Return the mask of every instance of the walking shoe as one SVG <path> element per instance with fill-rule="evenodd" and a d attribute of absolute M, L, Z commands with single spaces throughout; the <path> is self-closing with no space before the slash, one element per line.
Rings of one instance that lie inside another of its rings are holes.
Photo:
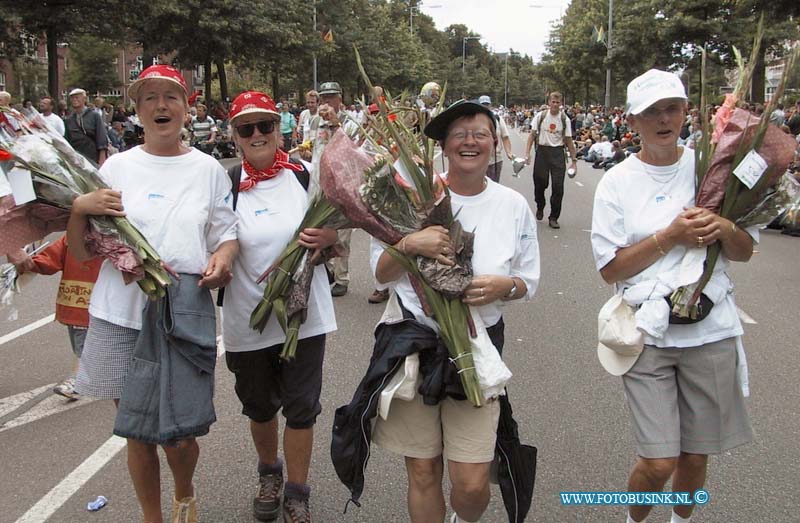
<path fill-rule="evenodd" d="M 389 296 L 389 291 L 388 289 L 380 291 L 376 289 L 368 298 L 368 302 L 372 304 L 378 304 L 388 300 Z"/>
<path fill-rule="evenodd" d="M 257 493 L 253 501 L 253 511 L 254 517 L 260 521 L 273 521 L 277 519 L 281 508 L 281 492 L 283 485 L 283 477 L 282 473 L 271 473 L 259 475 L 259 484 Z"/>
<path fill-rule="evenodd" d="M 179 501 L 177 499 L 173 499 L 173 504 L 172 523 L 198 523 L 196 502 L 196 498 L 194 496 L 190 497 L 186 497 Z"/>
<path fill-rule="evenodd" d="M 552 218 L 549 218 L 549 220 L 548 224 L 550 228 L 556 229 L 560 229 L 560 226 L 556 219 Z"/>
<path fill-rule="evenodd" d="M 331 290 L 331 293 L 333 297 L 341 297 L 345 295 L 348 291 L 348 287 L 346 285 L 342 285 L 337 283 L 335 284 L 334 284 Z"/>
<path fill-rule="evenodd" d="M 543 210 L 541 209 L 537 209 L 536 214 L 536 218 L 539 222 L 540 221 L 543 219 Z"/>
<path fill-rule="evenodd" d="M 53 388 L 53 393 L 64 397 L 68 399 L 73 401 L 78 399 L 79 395 L 74 389 L 75 383 L 75 377 L 71 377 L 58 384 Z"/>
<path fill-rule="evenodd" d="M 291 498 L 284 496 L 283 503 L 283 519 L 284 523 L 312 523 L 312 518 L 310 508 L 309 499 L 304 500 L 295 498 Z"/>

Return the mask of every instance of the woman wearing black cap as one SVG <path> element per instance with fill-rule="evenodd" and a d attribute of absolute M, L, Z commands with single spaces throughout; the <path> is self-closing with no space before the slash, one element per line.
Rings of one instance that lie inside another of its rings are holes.
<path fill-rule="evenodd" d="M 472 102 L 457 102 L 430 122 L 424 131 L 427 136 L 439 141 L 450 170 L 445 176 L 450 190 L 452 211 L 466 230 L 475 232 L 472 262 L 475 276 L 462 298 L 481 318 L 495 347 L 502 352 L 504 327 L 501 307 L 505 302 L 531 299 L 538 284 L 540 269 L 535 220 L 525 199 L 517 192 L 486 178 L 487 166 L 492 159 L 497 139 L 495 120 L 488 108 Z M 450 500 L 454 513 L 451 521 L 478 521 L 489 503 L 489 472 L 494 453 L 499 410 L 498 401 L 489 401 L 483 408 L 474 408 L 462 395 L 446 396 L 436 405 L 425 404 L 419 392 L 411 401 L 392 401 L 386 420 L 379 416 L 373 432 L 376 443 L 405 457 L 409 482 L 408 501 L 409 515 L 412 522 L 442 521 L 446 514 L 442 483 L 445 457 L 452 486 Z M 426 316 L 405 272 L 379 242 L 372 240 L 372 269 L 380 286 L 395 290 L 383 318 L 391 322 L 393 313 L 405 309 L 417 322 L 436 329 L 435 323 Z M 447 229 L 432 226 L 404 237 L 394 247 L 406 253 L 436 259 L 451 265 L 447 256 L 452 248 Z"/>

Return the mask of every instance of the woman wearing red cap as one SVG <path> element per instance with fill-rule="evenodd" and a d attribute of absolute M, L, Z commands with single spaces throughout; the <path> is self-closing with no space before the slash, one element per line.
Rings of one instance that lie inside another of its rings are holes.
<path fill-rule="evenodd" d="M 182 276 L 170 288 L 170 300 L 183 288 L 207 289 L 198 301 L 210 302 L 208 289 L 220 287 L 231 279 L 230 268 L 238 250 L 236 235 L 237 220 L 230 203 L 230 181 L 218 161 L 181 143 L 184 113 L 188 110 L 186 85 L 179 71 L 165 64 L 146 68 L 128 90 L 146 135 L 144 144 L 112 157 L 102 166 L 101 173 L 111 188 L 99 190 L 75 199 L 68 227 L 68 244 L 77 259 L 86 259 L 90 256 L 85 247 L 83 235 L 90 215 L 126 216 L 140 230 L 166 263 Z M 142 364 L 138 352 L 151 341 L 143 335 L 153 330 L 154 323 L 144 309 L 148 299 L 137 285 L 126 285 L 120 272 L 107 262 L 102 267 L 93 291 L 89 312 L 90 322 L 76 384 L 79 393 L 103 399 L 113 399 L 119 410 L 115 426 L 117 434 L 121 418 L 135 395 L 123 391 Z M 146 523 L 162 523 L 160 475 L 157 444 L 162 444 L 173 476 L 175 487 L 172 522 L 188 523 L 198 521 L 192 478 L 200 454 L 195 436 L 205 434 L 213 420 L 213 406 L 204 404 L 211 412 L 204 425 L 194 427 L 190 434 L 178 432 L 166 439 L 128 436 L 128 467 Z M 175 394 L 169 398 L 175 410 L 192 402 L 199 394 Z M 213 388 L 213 355 L 211 355 L 211 378 L 204 381 L 204 386 Z M 187 379 L 170 385 L 184 392 Z M 158 367 L 163 368 L 170 363 L 159 360 Z M 201 390 L 202 394 L 210 398 L 211 390 Z M 137 357 L 133 362 L 135 346 Z"/>
<path fill-rule="evenodd" d="M 324 265 L 317 265 L 314 272 L 306 319 L 300 329 L 296 358 L 287 362 L 278 357 L 286 337 L 273 314 L 262 333 L 249 328 L 250 314 L 262 298 L 265 285 L 256 283 L 261 273 L 275 261 L 293 236 L 305 215 L 309 200 L 307 192 L 310 164 L 291 161 L 287 153 L 281 150 L 280 116 L 272 99 L 264 93 L 249 91 L 239 95 L 231 105 L 230 118 L 234 139 L 244 158 L 241 166 L 231 170 L 232 178 L 241 180 L 234 203 L 239 222 L 240 254 L 233 266 L 234 277 L 227 289 L 224 300 L 223 331 L 227 365 L 236 377 L 235 390 L 243 406 L 243 412 L 250 420 L 250 429 L 258 456 L 259 488 L 253 503 L 254 517 L 268 522 L 278 518 L 283 501 L 283 520 L 289 522 L 310 522 L 308 475 L 313 439 L 313 428 L 321 407 L 322 368 L 326 334 L 336 329 L 333 304 Z M 337 235 L 334 229 L 305 229 L 300 235 L 300 244 L 310 249 L 322 250 L 336 242 Z M 288 481 L 283 489 L 283 462 L 278 456 L 278 425 L 277 412 L 281 409 L 286 420 L 284 447 Z"/>

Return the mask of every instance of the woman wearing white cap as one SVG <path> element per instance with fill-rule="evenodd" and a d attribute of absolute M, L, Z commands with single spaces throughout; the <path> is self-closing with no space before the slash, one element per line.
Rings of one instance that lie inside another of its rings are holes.
<path fill-rule="evenodd" d="M 257 332 L 249 327 L 250 314 L 263 297 L 265 283 L 257 283 L 259 277 L 280 255 L 297 230 L 305 214 L 309 201 L 307 192 L 310 163 L 292 161 L 281 148 L 282 138 L 279 127 L 282 117 L 270 96 L 260 92 L 249 91 L 238 95 L 231 105 L 230 121 L 236 143 L 243 156 L 243 164 L 231 170 L 235 187 L 234 206 L 239 219 L 238 235 L 241 245 L 241 251 L 233 266 L 234 277 L 224 296 L 223 332 L 227 365 L 236 377 L 235 391 L 243 406 L 242 413 L 247 416 L 258 459 L 259 486 L 253 502 L 254 517 L 268 522 L 279 517 L 283 505 L 283 522 L 311 522 L 308 480 L 312 449 L 314 425 L 321 410 L 320 401 L 326 334 L 336 330 L 333 302 L 324 265 L 317 265 L 314 270 L 305 323 L 300 328 L 296 358 L 284 362 L 279 355 L 286 337 L 274 314 L 263 331 Z M 332 229 L 307 228 L 300 233 L 299 243 L 306 248 L 322 250 L 336 243 L 337 233 Z M 286 422 L 283 447 L 287 468 L 287 481 L 284 488 L 283 462 L 278 455 L 278 412 L 281 408 Z"/>
<path fill-rule="evenodd" d="M 129 89 L 145 133 L 145 144 L 113 156 L 102 166 L 101 173 L 112 189 L 102 189 L 75 199 L 68 227 L 68 243 L 76 259 L 88 258 L 83 236 L 89 215 L 127 216 L 171 268 L 182 275 L 182 281 L 198 287 L 217 288 L 230 281 L 230 268 L 238 250 L 236 238 L 236 217 L 230 205 L 230 180 L 219 163 L 209 156 L 181 144 L 181 133 L 185 114 L 188 110 L 186 85 L 179 71 L 167 65 L 154 65 L 144 70 Z M 120 272 L 107 262 L 102 267 L 92 294 L 89 328 L 75 388 L 82 394 L 116 401 L 121 416 L 127 405 L 123 390 L 136 365 L 132 363 L 135 345 L 138 354 L 140 333 L 148 332 L 153 327 L 143 314 L 147 300 L 137 285 L 126 285 Z M 172 522 L 188 523 L 197 521 L 193 475 L 200 454 L 195 435 L 206 434 L 213 419 L 213 406 L 210 421 L 187 436 L 161 440 L 175 484 Z M 157 445 L 149 439 L 126 436 L 129 470 L 146 523 L 162 522 L 160 476 Z M 174 404 L 190 404 L 194 397 L 173 396 Z M 203 383 L 213 387 L 213 374 Z M 197 295 L 210 303 L 210 294 Z M 206 398 L 213 391 L 203 390 Z"/>
<path fill-rule="evenodd" d="M 751 441 L 752 433 L 744 401 L 743 380 L 738 375 L 741 328 L 732 294 L 732 283 L 725 271 L 731 261 L 746 261 L 751 257 L 758 230 L 740 230 L 730 221 L 707 210 L 695 207 L 695 152 L 678 145 L 679 134 L 687 113 L 687 98 L 679 77 L 671 73 L 652 69 L 630 82 L 627 92 L 627 114 L 631 127 L 641 135 L 642 150 L 610 169 L 597 186 L 593 210 L 592 245 L 597 268 L 606 282 L 613 285 L 626 303 L 637 307 L 636 326 L 643 334 L 643 349 L 621 353 L 602 345 L 597 349 L 601 363 L 612 374 L 621 376 L 636 435 L 638 459 L 628 479 L 629 492 L 659 492 L 671 476 L 673 492 L 694 492 L 704 486 L 708 454 L 716 454 Z M 704 296 L 704 314 L 693 323 L 678 324 L 670 315 L 668 299 L 688 249 L 705 247 L 720 241 L 723 254 Z M 629 508 L 628 521 L 643 522 L 652 508 L 648 505 L 634 505 Z M 676 506 L 672 514 L 672 523 L 688 522 L 694 506 Z"/>

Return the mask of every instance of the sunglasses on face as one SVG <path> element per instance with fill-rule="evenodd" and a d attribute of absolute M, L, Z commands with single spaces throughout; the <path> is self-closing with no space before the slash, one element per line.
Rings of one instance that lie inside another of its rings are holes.
<path fill-rule="evenodd" d="M 252 136 L 256 128 L 258 128 L 259 132 L 264 135 L 272 133 L 275 128 L 275 121 L 271 120 L 264 120 L 256 122 L 243 124 L 236 127 L 236 130 L 239 136 L 243 138 L 248 138 Z"/>

